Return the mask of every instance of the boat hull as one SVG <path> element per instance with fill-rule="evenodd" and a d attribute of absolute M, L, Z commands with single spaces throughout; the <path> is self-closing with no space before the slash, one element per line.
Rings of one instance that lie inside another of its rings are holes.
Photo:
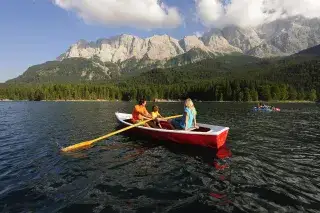
<path fill-rule="evenodd" d="M 208 147 L 218 149 L 224 146 L 229 132 L 229 128 L 225 127 L 222 128 L 217 132 L 210 133 L 206 132 L 204 133 L 195 131 L 195 132 L 190 131 L 174 130 L 166 130 L 143 127 L 139 126 L 140 127 L 135 127 L 129 130 L 132 134 L 137 135 L 146 136 L 156 140 L 168 141 L 181 144 L 187 144 Z M 132 125 L 118 118 L 119 123 L 124 126 Z M 200 128 L 207 128 L 211 125 L 203 125 L 199 124 Z M 162 126 L 165 127 L 165 123 L 162 123 Z"/>
<path fill-rule="evenodd" d="M 228 130 L 225 131 L 218 135 L 206 136 L 208 135 L 197 135 L 185 134 L 169 133 L 155 132 L 143 129 L 135 128 L 130 132 L 134 132 L 136 134 L 142 135 L 149 136 L 154 139 L 158 140 L 169 141 L 181 144 L 186 144 L 203 146 L 212 148 L 216 148 L 218 149 L 225 145 L 228 133 Z"/>
<path fill-rule="evenodd" d="M 274 111 L 279 112 L 280 110 L 280 108 L 273 108 L 275 109 L 267 108 L 260 108 L 254 107 L 253 110 L 254 111 L 269 112 L 273 112 Z"/>

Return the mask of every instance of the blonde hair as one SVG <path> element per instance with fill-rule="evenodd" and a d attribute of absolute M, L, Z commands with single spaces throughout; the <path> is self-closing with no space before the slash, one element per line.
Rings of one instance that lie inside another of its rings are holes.
<path fill-rule="evenodd" d="M 185 100 L 185 106 L 190 109 L 193 113 L 195 116 L 197 113 L 197 112 L 191 99 L 189 98 Z"/>

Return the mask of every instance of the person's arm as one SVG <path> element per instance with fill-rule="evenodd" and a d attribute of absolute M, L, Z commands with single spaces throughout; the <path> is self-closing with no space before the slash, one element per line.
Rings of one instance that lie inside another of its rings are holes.
<path fill-rule="evenodd" d="M 141 118 L 142 116 L 142 119 L 149 119 L 153 117 L 148 113 L 148 112 L 145 108 L 145 110 L 140 108 L 136 108 L 136 110 L 139 114 Z"/>
<path fill-rule="evenodd" d="M 184 130 L 185 130 L 189 129 L 187 128 L 187 124 L 189 117 L 187 112 L 185 112 L 185 126 Z"/>
<path fill-rule="evenodd" d="M 151 114 L 146 110 L 145 109 L 142 113 L 143 116 L 147 119 L 148 119 L 152 118 Z"/>
<path fill-rule="evenodd" d="M 145 118 L 147 120 L 153 118 L 150 116 L 142 116 L 144 120 Z"/>
<path fill-rule="evenodd" d="M 153 117 L 149 114 L 144 113 L 143 115 L 142 113 L 142 117 L 145 119 L 151 119 Z"/>
<path fill-rule="evenodd" d="M 195 114 L 194 119 L 194 127 L 198 129 L 199 127 L 198 125 L 197 127 L 196 116 Z"/>
<path fill-rule="evenodd" d="M 166 119 L 160 114 L 158 114 L 158 118 L 157 116 L 158 121 L 165 121 L 169 122 L 170 121 Z"/>

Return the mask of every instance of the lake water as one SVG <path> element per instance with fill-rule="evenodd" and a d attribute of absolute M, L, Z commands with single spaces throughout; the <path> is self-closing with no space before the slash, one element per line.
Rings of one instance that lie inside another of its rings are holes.
<path fill-rule="evenodd" d="M 115 111 L 124 112 L 131 112 L 134 103 L 120 102 L 0 102 L 0 212 L 159 212 L 320 212 L 320 107 L 314 104 L 276 104 L 282 111 L 278 113 L 251 112 L 253 104 L 235 103 L 196 103 L 199 122 L 231 127 L 227 141 L 228 148 L 218 153 L 213 150 L 129 137 L 125 135 L 117 135 L 98 143 L 90 149 L 66 154 L 59 153 L 60 148 L 109 133 L 117 128 L 117 122 L 114 115 Z M 181 114 L 181 103 L 159 103 L 163 115 Z"/>

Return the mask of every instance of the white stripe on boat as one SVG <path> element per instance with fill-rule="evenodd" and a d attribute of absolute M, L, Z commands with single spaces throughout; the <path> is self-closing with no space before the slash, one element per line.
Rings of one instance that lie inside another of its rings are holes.
<path fill-rule="evenodd" d="M 229 127 L 225 127 L 221 126 L 211 125 L 199 123 L 196 124 L 200 127 L 209 128 L 210 130 L 206 132 L 199 132 L 180 130 L 174 130 L 162 129 L 152 128 L 141 126 L 135 127 L 138 128 L 139 128 L 151 131 L 164 132 L 172 133 L 172 132 L 180 134 L 184 134 L 203 135 L 218 135 L 227 130 L 229 130 Z M 132 119 L 132 115 L 131 114 L 123 113 L 116 112 L 115 114 L 119 122 L 126 125 L 132 125 L 134 124 L 125 121 L 125 120 L 130 119 Z"/>

